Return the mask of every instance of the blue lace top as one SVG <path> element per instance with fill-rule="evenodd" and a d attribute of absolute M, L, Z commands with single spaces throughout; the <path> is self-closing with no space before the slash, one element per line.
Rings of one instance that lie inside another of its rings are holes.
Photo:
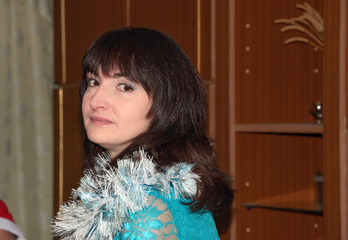
<path fill-rule="evenodd" d="M 130 213 L 129 221 L 124 224 L 122 233 L 113 239 L 132 240 L 147 240 L 154 239 L 173 240 L 177 239 L 182 240 L 215 240 L 219 238 L 212 214 L 208 211 L 203 211 L 192 213 L 189 206 L 182 203 L 183 202 L 188 202 L 182 198 L 180 199 L 174 199 L 173 196 L 166 198 L 156 191 L 151 191 L 149 199 L 150 203 L 149 206 L 142 210 L 134 213 Z"/>

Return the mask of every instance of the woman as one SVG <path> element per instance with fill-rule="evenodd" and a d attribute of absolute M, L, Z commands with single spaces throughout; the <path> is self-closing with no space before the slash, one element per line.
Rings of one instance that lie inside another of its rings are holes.
<path fill-rule="evenodd" d="M 211 213 L 228 209 L 232 201 L 233 194 L 228 177 L 219 171 L 216 166 L 213 148 L 205 133 L 206 121 L 206 95 L 205 88 L 190 60 L 174 41 L 164 34 L 156 31 L 140 28 L 124 28 L 105 33 L 88 50 L 83 61 L 83 80 L 81 84 L 82 112 L 86 136 L 85 141 L 86 171 L 79 188 L 72 193 L 74 200 L 62 206 L 54 223 L 54 233 L 68 239 L 219 239 L 213 218 Z"/>

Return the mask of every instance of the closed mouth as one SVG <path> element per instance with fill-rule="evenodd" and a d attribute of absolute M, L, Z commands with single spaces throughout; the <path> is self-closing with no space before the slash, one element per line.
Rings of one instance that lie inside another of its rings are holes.
<path fill-rule="evenodd" d="M 93 124 L 100 125 L 105 125 L 112 124 L 113 122 L 106 118 L 99 117 L 93 116 L 91 117 L 90 118 L 90 119 Z"/>

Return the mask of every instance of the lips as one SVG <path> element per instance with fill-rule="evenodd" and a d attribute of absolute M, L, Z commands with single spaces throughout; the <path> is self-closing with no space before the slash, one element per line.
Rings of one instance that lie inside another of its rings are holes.
<path fill-rule="evenodd" d="M 93 124 L 98 125 L 108 125 L 114 123 L 108 119 L 100 117 L 92 116 L 91 115 L 90 119 Z"/>

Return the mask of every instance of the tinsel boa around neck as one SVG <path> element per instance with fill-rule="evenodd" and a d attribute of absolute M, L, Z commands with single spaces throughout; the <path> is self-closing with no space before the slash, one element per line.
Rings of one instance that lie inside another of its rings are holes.
<path fill-rule="evenodd" d="M 152 160 L 143 150 L 135 151 L 132 156 L 117 161 L 117 168 L 109 165 L 110 160 L 107 155 L 99 155 L 96 159 L 96 172 L 86 171 L 80 181 L 80 187 L 72 192 L 72 200 L 61 205 L 60 209 L 56 217 L 53 221 L 53 232 L 55 236 L 59 236 L 63 239 L 111 239 L 122 230 L 123 224 L 128 220 L 129 212 L 136 212 L 148 206 L 147 200 L 150 190 L 156 190 L 167 197 L 174 196 L 174 198 L 186 197 L 190 197 L 196 194 L 197 190 L 197 181 L 199 181 L 199 176 L 192 172 L 193 165 L 186 163 L 179 163 L 167 168 L 163 171 L 157 171 L 155 165 Z"/>

